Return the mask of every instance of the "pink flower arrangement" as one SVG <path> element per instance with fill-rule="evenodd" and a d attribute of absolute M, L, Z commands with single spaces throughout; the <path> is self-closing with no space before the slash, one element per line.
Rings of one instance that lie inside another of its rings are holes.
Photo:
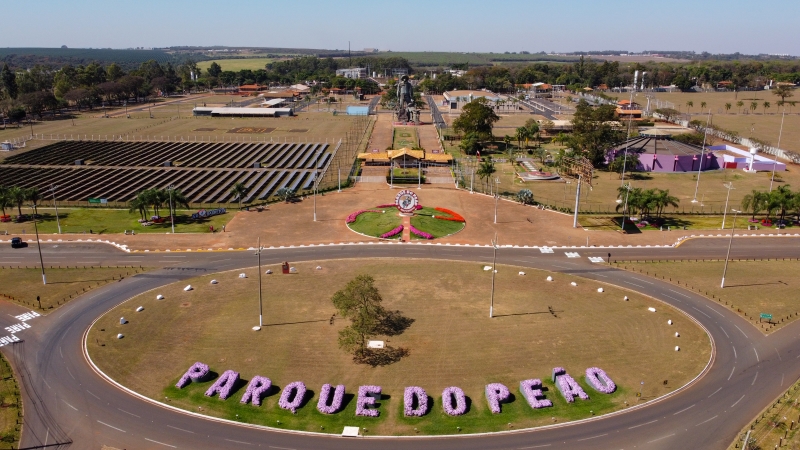
<path fill-rule="evenodd" d="M 399 225 L 399 226 L 388 232 L 381 235 L 380 238 L 385 239 L 391 238 L 403 232 L 404 227 L 403 225 Z M 414 228 L 412 226 L 412 232 Z"/>
<path fill-rule="evenodd" d="M 205 393 L 206 397 L 213 397 L 214 393 L 218 393 L 219 399 L 224 400 L 228 398 L 239 379 L 239 373 L 232 370 L 227 370 L 211 385 Z"/>
<path fill-rule="evenodd" d="M 306 387 L 303 382 L 299 381 L 288 384 L 284 389 L 278 403 L 281 408 L 291 411 L 295 415 L 296 411 L 301 405 L 306 393 Z"/>
<path fill-rule="evenodd" d="M 423 388 L 415 386 L 410 387 L 406 387 L 404 393 L 404 416 L 410 416 L 421 417 L 428 413 L 429 408 L 427 392 Z M 415 401 L 416 403 L 416 407 L 414 407 Z"/>
<path fill-rule="evenodd" d="M 457 416 L 465 414 L 467 409 L 466 397 L 462 389 L 455 387 L 448 387 L 444 389 L 442 396 L 442 403 L 445 413 L 451 416 Z"/>
<path fill-rule="evenodd" d="M 541 380 L 537 379 L 529 379 L 520 382 L 520 390 L 530 406 L 535 409 L 538 409 L 548 407 L 552 407 L 552 403 L 549 399 L 539 398 L 544 396 L 541 387 Z"/>
<path fill-rule="evenodd" d="M 256 406 L 260 406 L 262 397 L 272 386 L 271 380 L 269 378 L 260 376 L 254 376 L 251 380 L 247 388 L 245 393 L 239 403 L 246 404 L 249 402 Z"/>
<path fill-rule="evenodd" d="M 500 403 L 508 399 L 510 395 L 510 391 L 505 385 L 498 383 L 492 383 L 485 386 L 485 393 L 491 412 L 497 414 L 501 412 Z"/>
<path fill-rule="evenodd" d="M 410 229 L 411 233 L 419 237 L 429 240 L 434 239 L 434 236 L 426 232 L 417 229 L 412 225 L 411 224 Z"/>
<path fill-rule="evenodd" d="M 589 397 L 572 377 L 568 374 L 565 371 L 562 367 L 557 367 L 553 369 L 553 378 L 557 387 L 564 397 L 567 402 L 571 404 L 576 396 L 584 400 L 588 400 Z"/>
<path fill-rule="evenodd" d="M 388 208 L 392 207 L 396 208 L 398 206 L 395 204 L 386 204 L 382 205 L 379 205 L 375 208 Z"/>
<path fill-rule="evenodd" d="M 324 384 L 321 390 L 319 400 L 317 406 L 318 411 L 324 414 L 333 414 L 339 411 L 342 405 L 345 392 L 345 385 L 337 385 L 334 390 L 330 384 Z M 333 389 L 333 395 L 331 400 L 331 392 Z"/>
<path fill-rule="evenodd" d="M 177 388 L 181 389 L 187 385 L 188 385 L 190 381 L 197 382 L 203 381 L 203 380 L 209 373 L 209 366 L 201 362 L 196 362 L 189 368 L 185 374 L 181 377 L 176 385 Z"/>
<path fill-rule="evenodd" d="M 586 382 L 596 390 L 601 393 L 610 394 L 616 390 L 616 385 L 603 370 L 597 367 L 593 367 L 586 369 Z"/>
<path fill-rule="evenodd" d="M 356 408 L 356 416 L 377 417 L 381 414 L 378 409 L 369 409 L 368 407 L 373 406 L 374 408 L 376 401 L 376 397 L 380 398 L 382 387 L 373 385 L 365 385 L 359 387 Z"/>
<path fill-rule="evenodd" d="M 382 213 L 382 211 L 376 210 L 359 210 L 349 215 L 346 220 L 346 223 L 351 223 L 355 222 L 358 216 L 364 213 L 370 212 L 377 213 Z"/>

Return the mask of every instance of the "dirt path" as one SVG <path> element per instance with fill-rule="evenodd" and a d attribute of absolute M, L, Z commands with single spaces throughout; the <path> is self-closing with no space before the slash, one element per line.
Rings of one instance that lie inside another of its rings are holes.
<path fill-rule="evenodd" d="M 402 238 L 404 242 L 410 242 L 411 238 L 411 227 L 410 216 L 403 216 L 403 222 L 404 230 L 403 228 Z"/>

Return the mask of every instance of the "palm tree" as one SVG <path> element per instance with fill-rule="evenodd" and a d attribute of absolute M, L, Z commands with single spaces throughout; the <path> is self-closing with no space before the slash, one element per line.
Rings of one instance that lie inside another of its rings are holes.
<path fill-rule="evenodd" d="M 4 216 L 6 215 L 5 210 L 13 205 L 11 200 L 8 194 L 8 190 L 5 186 L 0 186 L 0 210 L 2 210 L 2 215 Z"/>
<path fill-rule="evenodd" d="M 179 205 L 189 209 L 189 204 L 188 200 L 185 195 L 180 189 L 167 189 L 166 192 L 168 197 L 167 204 L 170 210 L 169 212 L 171 216 L 175 216 L 175 211 Z"/>
<path fill-rule="evenodd" d="M 505 145 L 505 150 L 508 151 L 509 149 L 509 144 L 510 144 L 512 140 L 511 136 L 507 135 L 506 134 L 503 138 L 503 141 Z"/>
<path fill-rule="evenodd" d="M 728 113 L 732 106 L 732 104 L 730 103 L 725 103 L 725 107 L 726 113 Z"/>
<path fill-rule="evenodd" d="M 17 186 L 13 186 L 8 189 L 7 194 L 12 204 L 17 206 L 19 215 L 22 216 L 21 208 L 24 203 L 26 199 L 26 190 Z"/>
<path fill-rule="evenodd" d="M 664 208 L 668 206 L 677 207 L 679 206 L 679 200 L 677 197 L 669 195 L 669 189 L 665 190 L 657 189 L 655 193 L 656 215 L 659 218 L 663 212 Z"/>
<path fill-rule="evenodd" d="M 766 114 L 767 108 L 768 110 L 771 106 L 770 102 L 766 101 L 763 102 L 764 114 Z"/>
<path fill-rule="evenodd" d="M 239 208 L 241 210 L 241 203 L 249 191 L 249 188 L 242 183 L 238 182 L 231 187 L 230 194 L 238 200 Z"/>
<path fill-rule="evenodd" d="M 32 187 L 25 190 L 25 194 L 26 200 L 31 201 L 33 206 L 34 214 L 35 215 L 38 213 L 37 208 L 38 208 L 38 204 L 41 199 L 41 195 L 37 187 Z"/>
<path fill-rule="evenodd" d="M 742 101 L 738 101 L 736 102 L 737 110 L 741 110 L 743 107 L 744 106 L 744 102 Z"/>
<path fill-rule="evenodd" d="M 741 203 L 742 210 L 746 211 L 750 211 L 752 213 L 751 220 L 754 221 L 755 219 L 755 215 L 759 213 L 763 209 L 762 205 L 763 201 L 763 192 L 753 189 L 750 193 L 745 195 L 742 200 Z"/>
<path fill-rule="evenodd" d="M 780 221 L 783 223 L 787 209 L 791 208 L 795 200 L 796 194 L 789 189 L 790 185 L 781 185 L 774 191 L 769 194 L 771 199 L 778 210 L 780 210 Z"/>
<path fill-rule="evenodd" d="M 517 129 L 516 127 L 516 132 L 515 136 L 518 142 L 518 145 L 521 150 L 522 147 L 522 141 L 525 140 L 528 133 L 528 130 L 524 127 L 518 127 Z"/>
<path fill-rule="evenodd" d="M 700 105 L 701 109 L 705 109 L 707 105 L 707 102 L 703 101 L 702 101 Z"/>
<path fill-rule="evenodd" d="M 686 102 L 687 110 L 687 114 L 691 115 L 690 114 L 690 108 L 694 106 L 693 101 L 688 101 Z"/>
<path fill-rule="evenodd" d="M 483 182 L 484 179 L 487 183 L 487 189 L 488 187 L 492 176 L 496 171 L 495 165 L 490 155 L 482 161 L 476 173 Z"/>
<path fill-rule="evenodd" d="M 755 111 L 757 109 L 758 105 L 758 103 L 754 101 L 750 103 L 750 110 Z"/>
<path fill-rule="evenodd" d="M 144 197 L 141 192 L 129 202 L 129 212 L 133 213 L 136 212 L 140 213 L 142 220 L 146 220 L 146 218 L 148 211 L 148 204 L 144 199 Z"/>

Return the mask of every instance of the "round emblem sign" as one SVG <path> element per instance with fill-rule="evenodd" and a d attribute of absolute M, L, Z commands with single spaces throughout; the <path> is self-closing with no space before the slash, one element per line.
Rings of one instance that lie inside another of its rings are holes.
<path fill-rule="evenodd" d="M 409 190 L 402 190 L 396 195 L 395 202 L 397 206 L 399 211 L 403 213 L 409 214 L 414 212 L 419 202 L 418 196 L 413 192 Z"/>

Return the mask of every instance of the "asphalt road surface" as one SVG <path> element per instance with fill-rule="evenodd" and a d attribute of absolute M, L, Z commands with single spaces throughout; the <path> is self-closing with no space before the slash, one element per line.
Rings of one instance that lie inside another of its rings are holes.
<path fill-rule="evenodd" d="M 553 249 L 551 254 L 537 248 L 499 248 L 498 263 L 569 273 L 639 291 L 682 310 L 708 330 L 715 348 L 713 364 L 695 384 L 665 399 L 582 423 L 535 430 L 475 436 L 401 439 L 351 438 L 296 434 L 201 418 L 158 406 L 121 391 L 94 372 L 83 357 L 83 335 L 95 319 L 124 300 L 151 289 L 199 275 L 255 265 L 253 252 L 124 253 L 110 246 L 74 243 L 42 246 L 45 265 L 138 265 L 161 268 L 95 289 L 46 316 L 30 318 L 22 315 L 29 310 L 12 304 L 0 304 L 0 324 L 4 327 L 30 325 L 15 334 L 22 341 L 2 347 L 21 379 L 25 412 L 22 445 L 23 449 L 70 442 L 61 448 L 97 449 L 104 445 L 125 449 L 210 448 L 337 449 L 380 448 L 451 449 L 595 449 L 670 448 L 723 449 L 750 420 L 800 377 L 800 351 L 795 343 L 800 335 L 800 321 L 766 336 L 730 310 L 677 286 L 589 260 L 612 253 L 612 259 L 677 259 L 724 258 L 729 239 L 690 240 L 676 248 Z M 467 246 L 364 244 L 268 249 L 262 255 L 263 265 L 289 261 L 382 257 L 442 259 L 491 262 L 492 248 Z M 732 258 L 800 258 L 800 238 L 735 238 L 731 254 Z M 38 251 L 34 245 L 24 249 L 0 248 L 0 266 L 32 266 L 38 264 Z"/>

